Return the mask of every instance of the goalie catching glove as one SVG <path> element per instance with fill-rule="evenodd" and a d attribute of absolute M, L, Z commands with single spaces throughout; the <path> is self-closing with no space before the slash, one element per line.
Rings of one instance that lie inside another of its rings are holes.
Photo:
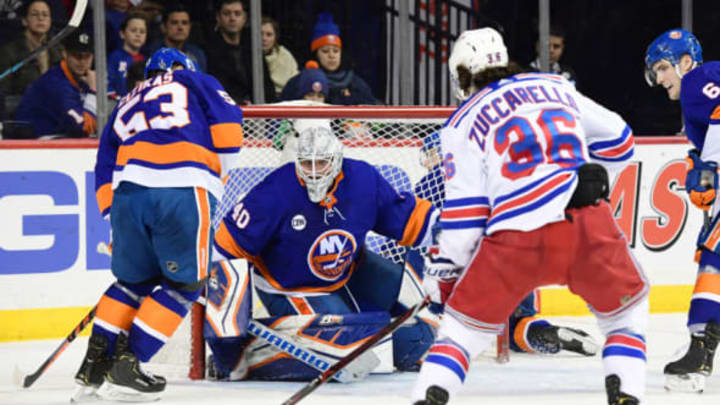
<path fill-rule="evenodd" d="M 698 149 L 693 149 L 688 152 L 686 160 L 688 164 L 688 169 L 685 182 L 686 190 L 689 195 L 691 202 L 700 209 L 707 210 L 711 208 L 716 196 L 716 190 L 718 186 L 718 174 L 717 172 L 718 166 L 716 162 L 701 160 Z"/>
<path fill-rule="evenodd" d="M 426 293 L 430 298 L 432 302 L 429 308 L 431 312 L 438 314 L 442 313 L 444 304 L 447 300 L 452 291 L 456 281 L 461 272 L 462 268 L 454 263 L 449 259 L 438 257 L 431 248 L 425 258 L 424 275 L 422 285 Z"/>

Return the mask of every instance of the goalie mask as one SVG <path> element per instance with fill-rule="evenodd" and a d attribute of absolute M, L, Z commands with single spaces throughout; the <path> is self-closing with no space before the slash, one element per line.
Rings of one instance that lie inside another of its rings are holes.
<path fill-rule="evenodd" d="M 449 60 L 450 77 L 454 88 L 456 97 L 462 101 L 468 99 L 472 94 L 470 89 L 464 89 L 460 88 L 458 70 L 458 66 L 463 65 L 469 70 L 471 74 L 475 74 L 489 68 L 504 67 L 508 65 L 509 59 L 507 49 L 500 34 L 491 27 L 472 30 L 464 31 L 454 44 L 452 50 Z"/>
<path fill-rule="evenodd" d="M 341 169 L 343 155 L 342 151 L 343 145 L 326 126 L 316 126 L 304 129 L 297 138 L 297 150 L 295 164 L 297 174 L 304 182 L 308 192 L 309 199 L 313 202 L 320 202 L 326 195 Z"/>
<path fill-rule="evenodd" d="M 693 62 L 691 69 L 703 63 L 701 45 L 695 36 L 691 33 L 683 29 L 673 29 L 662 34 L 653 41 L 647 48 L 645 59 L 645 76 L 647 83 L 651 86 L 657 85 L 657 75 L 652 68 L 659 60 L 667 60 L 674 67 L 679 78 L 684 77 L 679 68 L 679 63 L 682 56 L 686 54 L 690 56 Z"/>

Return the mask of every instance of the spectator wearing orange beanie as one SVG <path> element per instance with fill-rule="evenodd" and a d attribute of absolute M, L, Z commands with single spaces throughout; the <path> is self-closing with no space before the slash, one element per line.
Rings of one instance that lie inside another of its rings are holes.
<path fill-rule="evenodd" d="M 327 77 L 329 92 L 326 103 L 338 105 L 358 105 L 377 104 L 377 101 L 367 83 L 352 71 L 342 59 L 342 42 L 339 27 L 334 23 L 332 15 L 328 13 L 320 13 L 317 18 L 317 22 L 313 30 L 313 35 L 310 46 L 314 59 L 318 61 L 320 68 Z M 292 100 L 298 93 L 300 75 L 296 75 L 288 82 L 281 96 L 281 100 Z"/>

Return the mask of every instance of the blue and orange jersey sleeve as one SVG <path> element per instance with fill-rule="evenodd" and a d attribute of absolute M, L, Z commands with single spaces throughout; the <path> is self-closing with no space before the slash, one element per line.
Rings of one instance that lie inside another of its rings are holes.
<path fill-rule="evenodd" d="M 194 89 L 202 95 L 199 99 L 202 105 L 212 137 L 213 145 L 217 152 L 238 152 L 243 143 L 243 132 L 242 128 L 243 118 L 242 111 L 224 89 L 220 83 L 212 76 L 203 74 L 197 74 L 190 76 L 179 76 L 182 78 L 189 77 L 193 82 Z"/>
<path fill-rule="evenodd" d="M 226 214 L 216 232 L 214 243 L 217 250 L 226 257 L 241 257 L 249 260 L 260 254 L 276 232 L 280 222 L 281 215 L 278 211 L 279 203 L 271 201 L 272 196 L 278 196 L 272 191 L 273 187 L 270 180 L 275 176 L 270 176 L 257 185 L 239 202 Z"/>
<path fill-rule="evenodd" d="M 398 193 L 375 169 L 375 174 L 378 206 L 377 221 L 373 229 L 383 235 L 398 240 L 400 245 L 415 246 L 421 243 L 429 229 L 430 218 L 435 209 L 430 201 L 417 197 L 407 192 Z"/>
<path fill-rule="evenodd" d="M 113 173 L 115 168 L 119 144 L 119 140 L 112 128 L 112 124 L 118 111 L 115 111 L 109 118 L 108 123 L 105 127 L 100 138 L 95 169 L 95 188 L 97 201 L 100 212 L 104 216 L 109 215 L 113 194 L 112 184 L 113 178 Z"/>

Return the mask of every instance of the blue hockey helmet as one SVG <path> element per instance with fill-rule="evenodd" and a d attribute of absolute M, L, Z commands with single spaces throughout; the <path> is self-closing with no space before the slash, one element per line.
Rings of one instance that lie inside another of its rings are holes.
<path fill-rule="evenodd" d="M 148 60 L 145 67 L 145 77 L 148 77 L 149 72 L 156 70 L 159 70 L 167 72 L 171 71 L 174 64 L 177 63 L 181 65 L 186 69 L 197 71 L 196 67 L 193 61 L 187 56 L 175 48 L 168 47 L 164 47 L 157 50 Z"/>
<path fill-rule="evenodd" d="M 662 34 L 653 41 L 648 47 L 646 52 L 645 61 L 646 68 L 645 77 L 650 86 L 656 85 L 656 75 L 652 68 L 654 64 L 661 60 L 666 60 L 672 64 L 677 70 L 677 66 L 682 56 L 686 54 L 690 56 L 693 62 L 693 67 L 702 64 L 702 49 L 700 44 L 696 37 L 691 33 L 683 29 L 672 29 Z M 678 74 L 681 78 L 682 76 L 678 70 Z"/>

